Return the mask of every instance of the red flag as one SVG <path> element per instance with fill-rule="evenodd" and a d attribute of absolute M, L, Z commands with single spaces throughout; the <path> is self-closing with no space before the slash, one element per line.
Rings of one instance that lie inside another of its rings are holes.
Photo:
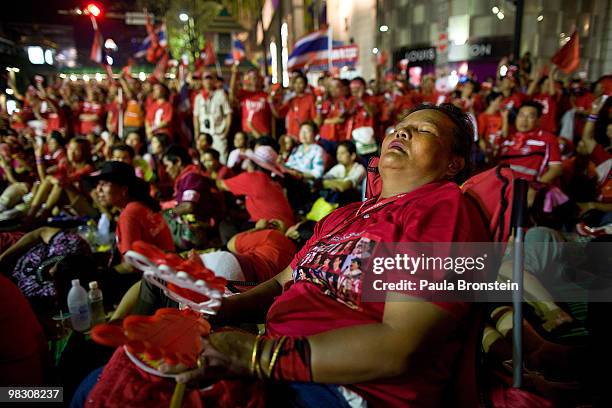
<path fill-rule="evenodd" d="M 199 58 L 195 62 L 196 70 L 201 70 L 204 66 L 214 65 L 216 62 L 216 55 L 214 51 L 212 41 L 207 39 L 206 42 L 205 47 L 201 50 Z"/>
<path fill-rule="evenodd" d="M 557 65 L 562 72 L 569 74 L 578 68 L 580 62 L 579 41 L 579 34 L 575 31 L 568 42 L 552 57 L 551 62 Z"/>
<path fill-rule="evenodd" d="M 104 42 L 102 35 L 97 25 L 95 18 L 94 19 L 92 15 L 91 19 L 94 30 L 94 36 L 90 54 L 90 59 L 93 61 L 101 64 L 106 62 L 104 59 L 105 55 L 104 54 L 104 50 L 103 46 Z"/>
<path fill-rule="evenodd" d="M 167 70 L 168 66 L 169 56 L 169 54 L 166 50 L 157 63 L 152 75 L 158 80 L 160 81 L 160 82 L 164 80 L 165 74 Z"/>

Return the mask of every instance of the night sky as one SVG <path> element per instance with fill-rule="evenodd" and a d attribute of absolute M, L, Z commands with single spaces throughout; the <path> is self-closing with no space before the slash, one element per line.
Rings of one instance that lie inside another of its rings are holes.
<path fill-rule="evenodd" d="M 90 20 L 84 16 L 66 16 L 58 14 L 58 10 L 66 10 L 78 7 L 84 8 L 90 1 L 68 0 L 11 0 L 10 7 L 5 7 L 0 16 L 0 20 L 4 23 L 33 23 L 71 25 L 74 29 L 74 39 L 79 54 L 88 53 L 93 39 L 93 30 Z M 128 58 L 132 53 L 132 42 L 134 38 L 140 39 L 146 36 L 145 26 L 126 25 L 123 20 L 109 19 L 103 17 L 98 22 L 104 38 L 112 38 L 117 44 L 119 48 L 118 54 L 114 56 L 116 60 L 115 67 L 124 65 Z M 114 11 L 118 12 L 129 11 L 142 11 L 136 9 L 135 0 L 95 0 L 94 2 L 102 7 L 104 11 Z"/>

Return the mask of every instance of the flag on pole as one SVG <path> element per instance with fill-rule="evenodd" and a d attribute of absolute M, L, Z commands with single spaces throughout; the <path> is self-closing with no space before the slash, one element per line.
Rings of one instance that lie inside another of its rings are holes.
<path fill-rule="evenodd" d="M 213 46 L 212 41 L 206 38 L 206 42 L 204 48 L 200 52 L 199 58 L 195 62 L 195 66 L 197 72 L 207 66 L 216 64 L 217 61 Z"/>
<path fill-rule="evenodd" d="M 246 51 L 244 45 L 241 41 L 235 38 L 233 36 L 231 54 L 227 55 L 224 61 L 224 65 L 233 65 L 236 61 L 239 62 L 245 59 L 246 55 Z"/>
<path fill-rule="evenodd" d="M 307 34 L 296 42 L 288 59 L 288 64 L 287 66 L 289 70 L 294 70 L 303 68 L 308 62 L 316 60 L 327 60 L 329 53 L 329 32 L 327 28 Z"/>
<path fill-rule="evenodd" d="M 164 52 L 161 57 L 157 62 L 156 66 L 152 74 L 159 82 L 163 81 L 166 72 L 168 67 L 169 59 L 170 56 L 168 51 L 164 50 Z"/>
<path fill-rule="evenodd" d="M 580 51 L 579 36 L 577 31 L 575 31 L 568 42 L 560 48 L 558 52 L 552 57 L 551 62 L 557 65 L 562 72 L 569 74 L 578 68 L 580 61 Z"/>
<path fill-rule="evenodd" d="M 104 40 L 96 22 L 95 17 L 91 16 L 92 25 L 94 30 L 94 36 L 92 45 L 90 53 L 90 59 L 95 62 L 102 64 L 106 62 L 105 58 L 104 45 Z"/>

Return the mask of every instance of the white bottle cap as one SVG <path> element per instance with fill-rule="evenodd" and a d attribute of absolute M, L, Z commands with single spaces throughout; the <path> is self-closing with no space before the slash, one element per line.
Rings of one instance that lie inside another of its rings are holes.
<path fill-rule="evenodd" d="M 80 286 L 80 280 L 78 279 L 73 279 L 71 282 L 73 287 Z"/>
<path fill-rule="evenodd" d="M 89 288 L 92 289 L 96 289 L 98 288 L 98 284 L 97 281 L 93 281 L 89 282 Z"/>

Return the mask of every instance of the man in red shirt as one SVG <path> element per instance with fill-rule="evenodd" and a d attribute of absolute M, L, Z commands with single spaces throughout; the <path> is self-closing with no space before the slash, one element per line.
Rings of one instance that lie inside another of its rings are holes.
<path fill-rule="evenodd" d="M 172 135 L 171 127 L 173 112 L 172 104 L 168 101 L 169 91 L 165 85 L 157 83 L 153 87 L 153 101 L 146 107 L 145 126 L 146 132 L 149 139 L 155 134 L 163 134 Z"/>
<path fill-rule="evenodd" d="M 558 131 L 558 107 L 558 97 L 554 77 L 557 70 L 556 66 L 554 64 L 548 76 L 543 76 L 543 73 L 540 71 L 537 76 L 532 82 L 526 94 L 531 97 L 532 100 L 542 104 L 542 115 L 540 119 L 540 127 L 546 131 L 556 135 Z"/>
<path fill-rule="evenodd" d="M 240 104 L 242 113 L 242 130 L 256 138 L 265 135 L 270 135 L 271 129 L 271 111 L 268 99 L 268 94 L 262 90 L 261 79 L 257 71 L 253 70 L 249 71 L 245 76 L 244 81 L 244 89 L 235 90 L 236 85 L 237 65 L 233 65 L 230 83 L 230 104 L 236 101 Z"/>
<path fill-rule="evenodd" d="M 508 163 L 520 176 L 530 181 L 537 181 L 548 184 L 555 182 L 562 175 L 562 166 L 560 150 L 556 136 L 541 129 L 539 124 L 542 108 L 540 104 L 532 101 L 527 101 L 519 109 L 516 120 L 516 132 L 512 133 L 503 143 L 500 152 L 501 163 Z M 503 115 L 504 119 L 504 134 L 508 133 L 508 114 L 506 110 Z"/>
<path fill-rule="evenodd" d="M 364 78 L 358 77 L 350 81 L 350 86 L 351 96 L 349 100 L 349 113 L 350 117 L 348 125 L 348 130 L 356 146 L 358 155 L 363 155 L 375 153 L 378 149 L 374 132 L 375 126 L 375 122 L 374 118 L 377 113 L 376 105 L 373 97 L 366 94 L 366 84 Z"/>
<path fill-rule="evenodd" d="M 270 100 L 270 104 L 276 117 L 285 117 L 286 127 L 286 133 L 297 141 L 299 136 L 299 129 L 302 123 L 316 119 L 315 98 L 312 92 L 307 91 L 308 79 L 301 71 L 294 74 L 293 85 L 294 96 L 287 100 L 277 106 Z"/>
<path fill-rule="evenodd" d="M 499 86 L 500 91 L 503 95 L 503 99 L 501 104 L 503 110 L 504 108 L 507 110 L 517 109 L 521 106 L 525 99 L 525 95 L 519 91 L 516 90 L 517 84 L 517 80 L 513 71 L 509 71 L 509 73 L 500 79 Z"/>
<path fill-rule="evenodd" d="M 478 115 L 477 124 L 479 139 L 479 147 L 490 159 L 495 157 L 503 140 L 502 137 L 502 116 L 500 112 L 500 109 L 503 98 L 503 94 L 492 91 L 487 97 L 488 108 L 485 111 Z"/>
<path fill-rule="evenodd" d="M 347 134 L 347 125 L 346 121 L 348 114 L 348 102 L 345 96 L 344 85 L 340 79 L 336 78 L 331 80 L 329 90 L 330 94 L 330 98 L 324 101 L 321 107 L 317 107 L 317 118 L 316 122 L 320 124 L 320 139 L 326 143 L 330 142 L 334 144 L 348 139 Z"/>

